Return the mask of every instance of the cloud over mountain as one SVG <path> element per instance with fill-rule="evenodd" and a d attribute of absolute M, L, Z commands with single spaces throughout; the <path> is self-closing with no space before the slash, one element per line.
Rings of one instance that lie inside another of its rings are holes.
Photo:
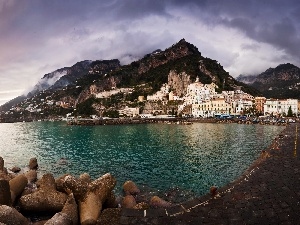
<path fill-rule="evenodd" d="M 59 68 L 72 65 L 79 61 L 85 60 L 108 59 L 118 58 L 124 64 L 131 62 L 156 49 L 164 49 L 182 38 L 196 45 L 203 54 L 211 58 L 218 60 L 231 75 L 259 73 L 270 67 L 274 67 L 281 63 L 289 62 L 299 66 L 300 58 L 300 2 L 296 0 L 273 0 L 261 1 L 257 0 L 241 1 L 230 0 L 226 1 L 220 0 L 165 0 L 159 1 L 143 0 L 114 0 L 110 1 L 84 0 L 65 1 L 55 0 L 51 1 L 27 0 L 22 1 L 10 0 L 0 0 L 0 89 L 7 91 L 13 89 L 25 89 L 40 79 L 42 75 Z"/>

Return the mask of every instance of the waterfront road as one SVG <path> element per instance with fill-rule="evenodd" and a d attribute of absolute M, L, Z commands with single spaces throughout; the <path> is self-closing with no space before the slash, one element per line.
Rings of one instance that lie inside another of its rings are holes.
<path fill-rule="evenodd" d="M 129 209 L 123 209 L 115 212 L 115 217 L 109 221 L 105 221 L 105 211 L 103 216 L 100 220 L 101 224 L 120 224 L 132 225 L 155 224 L 162 225 L 166 224 L 175 225 L 196 224 L 194 225 L 207 224 L 235 224 L 239 225 L 246 224 L 258 224 L 262 225 L 285 224 L 300 224 L 300 124 L 296 123 L 288 125 L 286 129 L 277 137 L 269 147 L 262 152 L 260 158 L 254 162 L 250 168 L 238 179 L 224 187 L 220 188 L 215 196 L 209 194 L 185 203 L 180 204 L 175 207 L 164 209 L 133 210 Z"/>

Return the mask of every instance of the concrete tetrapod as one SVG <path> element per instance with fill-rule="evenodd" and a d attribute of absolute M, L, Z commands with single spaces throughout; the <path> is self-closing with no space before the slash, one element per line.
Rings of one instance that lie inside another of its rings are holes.
<path fill-rule="evenodd" d="M 22 193 L 28 182 L 28 181 L 25 175 L 24 174 L 20 174 L 9 181 L 11 196 L 12 204 L 13 204 L 17 197 Z"/>
<path fill-rule="evenodd" d="M 67 199 L 67 195 L 65 193 L 59 192 L 56 189 L 55 181 L 53 175 L 51 174 L 45 174 L 41 179 L 36 182 L 39 187 L 37 191 L 31 194 L 25 195 L 20 198 L 20 205 L 21 209 L 25 211 L 44 212 L 58 212 L 62 210 Z"/>
<path fill-rule="evenodd" d="M 131 195 L 127 195 L 123 198 L 122 203 L 122 208 L 131 208 L 135 207 L 137 203 L 136 202 L 135 198 Z"/>
<path fill-rule="evenodd" d="M 78 220 L 78 208 L 73 194 L 70 194 L 61 212 L 55 214 L 51 219 L 47 221 L 44 225 L 69 225 L 67 224 L 74 225 L 78 225 L 79 221 Z"/>
<path fill-rule="evenodd" d="M 3 172 L 4 170 L 4 160 L 0 155 L 0 172 Z"/>
<path fill-rule="evenodd" d="M 64 213 L 68 215 L 68 216 L 72 221 L 73 225 L 77 225 L 79 223 L 78 212 L 78 206 L 75 199 L 73 194 L 70 194 L 65 204 L 63 210 L 62 208 L 62 213 Z"/>
<path fill-rule="evenodd" d="M 0 205 L 5 205 L 10 206 L 12 205 L 11 198 L 11 194 L 10 190 L 9 181 L 4 179 L 0 179 Z"/>
<path fill-rule="evenodd" d="M 47 221 L 44 225 L 73 225 L 72 221 L 68 216 L 66 213 L 58 212 L 60 213 L 56 213 L 51 219 Z"/>
<path fill-rule="evenodd" d="M 88 173 L 85 173 L 81 174 L 79 178 L 82 182 L 89 183 L 92 181 L 89 174 Z"/>
<path fill-rule="evenodd" d="M 113 192 L 111 192 L 107 197 L 107 198 L 103 205 L 106 207 L 104 208 L 114 208 L 118 207 L 118 203 L 115 196 Z"/>
<path fill-rule="evenodd" d="M 29 169 L 33 170 L 38 168 L 38 166 L 37 159 L 35 158 L 31 158 L 28 165 L 29 167 Z"/>
<path fill-rule="evenodd" d="M 73 193 L 77 201 L 79 206 L 80 224 L 83 225 L 89 225 L 96 224 L 101 211 L 103 203 L 104 203 L 112 191 L 116 184 L 116 179 L 110 174 L 108 173 L 90 183 L 87 183 L 80 180 L 76 180 L 73 176 L 66 176 L 65 179 L 64 185 L 66 189 L 72 190 Z"/>
<path fill-rule="evenodd" d="M 1 222 L 7 225 L 28 225 L 30 224 L 28 219 L 26 218 L 20 213 L 15 209 L 11 207 L 4 205 L 0 205 L 0 222 Z"/>
<path fill-rule="evenodd" d="M 136 195 L 140 193 L 140 191 L 136 184 L 133 181 L 129 180 L 130 181 L 126 181 L 123 185 L 123 190 L 126 196 L 127 195 Z"/>
<path fill-rule="evenodd" d="M 172 203 L 166 201 L 157 196 L 153 196 L 150 200 L 150 204 L 152 207 L 159 208 L 167 208 L 172 206 Z"/>
<path fill-rule="evenodd" d="M 9 175 L 6 167 L 4 167 L 4 161 L 2 157 L 0 155 L 0 178 L 10 180 L 8 179 L 12 179 L 11 178 Z"/>
<path fill-rule="evenodd" d="M 37 179 L 37 171 L 35 170 L 30 170 L 24 174 L 28 180 L 29 183 L 34 183 Z"/>

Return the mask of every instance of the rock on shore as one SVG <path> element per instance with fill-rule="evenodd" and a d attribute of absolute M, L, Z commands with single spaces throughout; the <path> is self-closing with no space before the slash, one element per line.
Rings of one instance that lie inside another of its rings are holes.
<path fill-rule="evenodd" d="M 142 201 L 137 201 L 140 197 L 140 190 L 133 181 L 126 181 L 123 185 L 124 197 L 122 201 L 117 201 L 113 191 L 117 181 L 110 173 L 105 174 L 93 181 L 87 173 L 82 174 L 77 178 L 69 174 L 67 174 L 55 180 L 52 174 L 48 173 L 43 175 L 40 179 L 37 180 L 38 163 L 36 158 L 31 158 L 29 164 L 30 170 L 24 173 L 18 174 L 9 174 L 4 166 L 4 160 L 0 156 L 0 224 L 13 225 L 25 225 L 29 224 L 42 225 L 75 225 L 79 224 L 84 225 L 90 225 L 97 224 L 101 221 L 105 221 L 114 220 L 114 218 L 109 218 L 109 215 L 119 215 L 121 210 L 117 207 L 136 209 L 147 209 L 150 207 L 170 207 L 172 204 L 156 196 L 151 199 L 149 203 Z M 32 223 L 30 215 L 35 215 L 35 219 L 41 214 L 41 219 L 36 222 Z M 27 219 L 24 215 L 28 216 Z M 102 216 L 102 212 L 105 212 Z"/>

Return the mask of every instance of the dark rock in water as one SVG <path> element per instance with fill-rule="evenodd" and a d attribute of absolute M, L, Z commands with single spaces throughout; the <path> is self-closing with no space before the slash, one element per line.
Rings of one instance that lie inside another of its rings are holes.
<path fill-rule="evenodd" d="M 216 196 L 217 191 L 217 187 L 216 186 L 212 186 L 211 188 L 210 186 L 210 194 L 214 196 L 215 194 Z"/>
<path fill-rule="evenodd" d="M 21 171 L 21 168 L 16 166 L 10 169 L 13 173 L 17 173 Z"/>
<path fill-rule="evenodd" d="M 122 203 L 122 207 L 125 208 L 132 208 L 137 205 L 135 198 L 131 195 L 126 195 L 123 199 Z"/>
<path fill-rule="evenodd" d="M 29 168 L 29 169 L 33 170 L 38 168 L 38 166 L 37 159 L 35 158 L 31 158 L 29 162 L 29 166 L 28 164 Z"/>
<path fill-rule="evenodd" d="M 65 158 L 60 158 L 57 163 L 58 165 L 63 166 L 67 166 L 69 163 L 67 159 Z"/>
<path fill-rule="evenodd" d="M 8 225 L 29 225 L 30 223 L 28 219 L 26 218 L 20 213 L 15 209 L 11 207 L 4 205 L 0 205 L 0 222 L 1 222 Z"/>
<path fill-rule="evenodd" d="M 136 195 L 140 193 L 140 191 L 136 184 L 132 181 L 126 181 L 123 185 L 123 190 L 126 196 L 127 195 Z"/>

